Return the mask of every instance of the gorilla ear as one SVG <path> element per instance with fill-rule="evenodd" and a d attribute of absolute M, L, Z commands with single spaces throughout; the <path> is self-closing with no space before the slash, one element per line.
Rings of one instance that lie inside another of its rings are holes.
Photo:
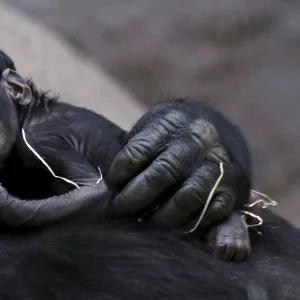
<path fill-rule="evenodd" d="M 32 97 L 32 93 L 30 88 L 23 77 L 22 77 L 15 71 L 11 69 L 7 69 L 3 71 L 2 76 L 2 80 L 9 96 L 16 104 L 22 105 L 26 105 L 30 104 Z"/>

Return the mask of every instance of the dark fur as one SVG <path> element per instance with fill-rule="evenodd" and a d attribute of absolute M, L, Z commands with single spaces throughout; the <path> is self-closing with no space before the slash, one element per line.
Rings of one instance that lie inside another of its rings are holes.
<path fill-rule="evenodd" d="M 206 245 L 199 242 L 192 244 L 183 241 L 177 236 L 149 229 L 133 223 L 82 221 L 77 220 L 75 224 L 63 223 L 20 233 L 1 233 L 0 246 L 0 299 L 17 300 L 22 299 L 41 300 L 79 299 L 132 300 L 154 299 L 240 300 L 277 300 L 281 299 L 294 300 L 299 299 L 300 263 L 300 233 L 278 217 L 267 212 L 263 236 L 254 236 L 255 245 L 252 260 L 245 264 L 238 265 L 221 262 L 206 252 Z M 21 112 L 21 121 L 32 142 L 32 135 L 39 134 L 37 141 L 61 130 L 56 122 L 61 120 L 64 126 L 69 126 L 75 115 L 77 121 L 71 124 L 75 132 L 80 131 L 88 119 L 91 124 L 81 138 L 90 138 L 97 141 L 97 152 L 90 157 L 93 167 L 100 165 L 105 175 L 114 156 L 125 139 L 123 130 L 116 129 L 115 125 L 89 111 L 48 100 L 47 96 L 33 89 L 35 102 L 27 112 Z M 2 173 L 5 184 L 11 192 L 28 197 L 43 197 L 52 193 L 51 177 L 47 177 L 42 167 L 33 168 L 27 167 L 38 164 L 27 150 L 19 136 L 16 145 Z M 207 118 L 217 118 L 216 127 L 223 136 L 223 143 L 229 146 L 230 154 L 250 180 L 251 170 L 247 150 L 232 133 L 236 129 L 230 125 L 225 126 L 219 113 L 208 109 Z M 11 60 L 0 52 L 0 68 L 14 67 Z M 53 126 L 40 133 L 36 130 L 44 121 Z M 178 109 L 187 109 L 188 114 L 195 110 L 185 105 L 183 101 L 178 101 Z M 57 145 L 50 150 L 56 155 L 62 154 Z M 72 175 L 87 175 L 79 164 L 78 172 Z M 59 200 L 69 202 L 69 198 L 62 196 Z M 6 210 L 1 208 L 1 216 L 5 215 Z M 134 128 L 136 132 L 143 119 Z M 95 171 L 89 180 L 94 180 Z M 156 115 L 156 107 L 151 114 Z M 55 167 L 60 168 L 50 159 Z M 89 146 L 84 140 L 82 144 Z M 106 201 L 103 194 L 102 201 Z"/>
<path fill-rule="evenodd" d="M 75 106 L 59 101 L 57 97 L 51 97 L 49 94 L 37 89 L 33 82 L 28 81 L 34 96 L 34 100 L 27 112 L 23 115 L 23 125 L 29 142 L 39 154 L 45 152 L 44 157 L 46 161 L 56 173 L 67 178 L 73 180 L 80 185 L 94 185 L 100 176 L 99 172 L 96 167 L 101 166 L 101 172 L 105 178 L 112 160 L 124 144 L 127 139 L 127 133 L 105 118 L 87 109 Z M 54 192 L 52 184 L 55 180 L 44 167 L 40 161 L 29 151 L 20 132 L 17 138 L 16 144 L 3 172 L 5 185 L 13 195 L 22 195 L 23 199 L 42 198 L 49 197 Z M 70 165 L 66 175 L 62 175 L 60 161 L 64 161 Z M 15 176 L 19 177 L 20 188 L 16 189 L 13 186 Z M 61 181 L 56 181 L 67 189 L 72 188 L 72 186 Z M 70 137 L 70 135 L 75 135 L 74 140 Z M 65 133 L 67 137 L 65 141 L 63 137 Z M 55 141 L 50 145 L 47 141 Z M 66 148 L 62 145 L 66 140 Z M 78 157 L 71 155 L 79 153 Z M 18 168 L 18 172 L 14 171 Z"/>
<path fill-rule="evenodd" d="M 29 235 L 1 235 L 0 246 L 0 299 L 29 299 L 33 300 L 94 299 L 125 300 L 162 299 L 228 300 L 298 300 L 300 291 L 299 283 L 300 277 L 300 233 L 285 222 L 271 213 L 267 213 L 263 238 L 258 239 L 251 262 L 238 265 L 224 262 L 214 259 L 204 249 L 202 243 L 192 245 L 179 240 L 176 236 L 153 231 L 143 230 L 132 225 L 123 223 L 62 225 L 45 229 Z"/>

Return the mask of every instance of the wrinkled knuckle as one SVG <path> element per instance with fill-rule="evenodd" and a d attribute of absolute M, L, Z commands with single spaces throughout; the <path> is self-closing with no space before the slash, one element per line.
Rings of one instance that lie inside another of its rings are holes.
<path fill-rule="evenodd" d="M 151 146 L 150 146 L 149 142 L 144 140 L 145 141 L 140 141 L 139 143 L 133 142 L 128 145 L 125 149 L 126 156 L 129 157 L 132 163 L 138 162 L 138 161 L 147 159 L 148 156 L 151 150 Z"/>
<path fill-rule="evenodd" d="M 197 184 L 193 184 L 189 186 L 188 193 L 188 197 L 194 201 L 196 201 L 195 205 L 196 204 L 199 204 L 197 205 L 202 206 L 204 203 L 204 197 L 202 191 L 201 186 Z"/>
<path fill-rule="evenodd" d="M 154 123 L 149 124 L 149 128 L 151 128 L 157 132 L 160 134 L 158 135 L 164 135 L 169 136 L 170 134 L 178 132 L 182 128 L 186 127 L 187 120 L 186 115 L 185 115 L 181 112 L 175 111 L 171 111 L 162 117 L 158 118 Z"/>
<path fill-rule="evenodd" d="M 193 140 L 201 146 L 203 145 L 208 148 L 210 148 L 215 147 L 218 143 L 219 145 L 219 136 L 217 131 L 215 127 L 209 122 L 203 119 L 198 119 L 196 120 L 190 124 L 190 128 L 189 128 L 192 135 Z"/>
<path fill-rule="evenodd" d="M 194 152 L 191 146 L 191 145 L 181 140 L 172 142 L 170 149 L 169 147 L 168 155 L 170 156 L 170 160 L 171 159 L 175 160 L 182 165 L 184 164 L 197 154 Z"/>
<path fill-rule="evenodd" d="M 129 140 L 128 145 L 139 145 L 144 148 L 149 150 L 149 151 L 153 148 L 152 143 L 153 145 L 159 142 L 161 138 L 161 134 L 159 133 L 155 127 L 156 126 L 150 126 L 152 127 L 147 130 L 145 130 L 138 134 L 134 136 Z"/>
<path fill-rule="evenodd" d="M 194 193 L 194 194 L 199 193 L 197 194 L 201 195 L 204 188 L 207 184 L 207 179 L 203 177 L 199 176 L 200 177 L 193 177 L 193 178 L 189 180 L 188 184 L 186 186 L 187 190 Z"/>
<path fill-rule="evenodd" d="M 185 125 L 186 127 L 187 120 L 186 122 L 187 119 L 185 114 L 179 111 L 174 110 L 165 115 L 164 117 L 160 119 L 160 124 L 169 130 L 173 131 L 172 132 L 184 127 Z"/>
<path fill-rule="evenodd" d="M 202 148 L 206 148 L 208 152 L 208 156 L 218 161 L 229 162 L 229 157 L 226 150 L 222 145 L 220 141 L 219 135 L 215 127 L 209 122 L 203 119 L 196 119 L 190 126 L 190 131 L 192 140 L 199 146 Z"/>
<path fill-rule="evenodd" d="M 195 175 L 196 176 L 198 181 L 202 180 L 204 183 L 215 178 L 216 176 L 216 165 L 212 164 L 206 164 L 202 166 L 201 167 Z"/>
<path fill-rule="evenodd" d="M 196 211 L 202 207 L 204 203 L 203 196 L 202 198 L 201 190 L 198 185 L 194 184 L 190 185 L 188 185 L 183 188 L 180 194 L 180 197 L 175 197 L 174 199 L 174 203 L 179 210 L 183 211 Z"/>
<path fill-rule="evenodd" d="M 163 155 L 157 159 L 156 163 L 153 166 L 154 170 L 158 173 L 161 174 L 165 174 L 165 176 L 172 177 L 170 178 L 176 179 L 180 177 L 180 164 L 179 159 L 175 156 L 169 153 L 167 154 L 169 155 Z"/>

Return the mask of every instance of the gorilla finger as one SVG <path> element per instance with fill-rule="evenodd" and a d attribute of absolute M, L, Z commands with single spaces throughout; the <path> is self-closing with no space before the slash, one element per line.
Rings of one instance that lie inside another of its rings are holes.
<path fill-rule="evenodd" d="M 222 259 L 229 261 L 233 259 L 236 253 L 236 249 L 235 245 L 231 239 L 227 239 L 229 240 L 225 240 L 225 243 L 226 247 L 225 245 L 226 251 L 225 249 L 224 257 Z"/>
<path fill-rule="evenodd" d="M 210 164 L 205 164 L 196 172 L 185 182 L 180 190 L 159 210 L 152 216 L 152 221 L 155 225 L 170 228 L 176 228 L 189 221 L 195 214 L 199 210 L 203 209 L 206 200 L 213 186 L 214 181 L 211 179 L 217 177 L 217 165 Z"/>
<path fill-rule="evenodd" d="M 174 133 L 186 126 L 187 120 L 186 115 L 181 112 L 175 111 L 171 111 L 157 119 L 151 120 L 153 119 L 148 120 L 149 124 L 142 129 L 130 139 L 127 145 L 119 153 L 112 164 L 108 175 L 108 179 L 110 183 L 118 185 L 119 184 L 123 184 L 129 181 L 135 175 L 149 164 L 159 153 L 157 152 L 162 152 L 167 145 L 169 137 Z M 129 136 L 137 130 L 136 126 L 139 127 L 140 122 L 144 122 L 140 120 L 130 133 Z"/>
<path fill-rule="evenodd" d="M 250 243 L 244 242 L 246 241 L 238 240 L 237 243 L 237 249 L 236 254 L 234 257 L 234 261 L 237 262 L 243 262 L 249 259 L 251 255 L 251 250 Z"/>
<path fill-rule="evenodd" d="M 182 176 L 181 171 L 183 162 L 183 165 L 185 160 L 183 157 L 180 161 L 174 157 L 174 149 L 170 148 L 159 156 L 149 167 L 136 177 L 128 184 L 125 187 L 115 198 L 112 205 L 112 214 L 116 214 L 116 216 L 132 216 L 150 206 L 157 198 L 160 195 L 179 180 Z M 180 145 L 179 149 L 183 149 Z M 174 147 L 177 148 L 178 144 Z"/>
<path fill-rule="evenodd" d="M 157 151 L 163 142 L 166 138 L 163 133 L 158 130 L 151 128 L 149 128 L 134 136 L 128 143 L 118 154 L 114 160 L 112 164 L 108 173 L 108 182 L 114 185 L 122 184 L 132 179 L 136 173 L 146 166 L 148 162 L 152 160 L 155 156 Z"/>
<path fill-rule="evenodd" d="M 232 164 L 225 164 L 224 167 L 224 174 L 220 183 L 216 190 L 212 199 L 210 202 L 208 207 L 203 216 L 202 216 L 200 212 L 199 218 L 202 217 L 199 225 L 198 229 L 202 230 L 217 225 L 223 221 L 230 216 L 234 209 L 238 209 L 242 208 L 242 204 L 246 201 L 248 201 L 248 196 L 250 188 L 245 181 L 242 174 L 240 172 L 239 168 Z"/>
<path fill-rule="evenodd" d="M 250 196 L 250 191 L 251 187 L 250 180 L 246 177 L 241 168 L 235 162 L 225 165 L 224 171 L 224 175 L 220 184 L 219 192 L 226 194 L 231 197 L 234 201 L 234 207 L 236 210 L 243 209 L 245 204 L 247 204 Z"/>

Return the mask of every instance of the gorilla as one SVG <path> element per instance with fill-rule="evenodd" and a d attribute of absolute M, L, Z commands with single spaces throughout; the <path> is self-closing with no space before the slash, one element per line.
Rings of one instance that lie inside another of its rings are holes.
<path fill-rule="evenodd" d="M 1 61 L 1 99 L 3 106 L 1 122 L 3 152 L 0 159 L 2 188 L 0 198 L 1 213 L 0 217 L 2 230 L 22 229 L 26 230 L 72 219 L 109 218 L 143 220 L 154 227 L 166 230 L 174 229 L 181 232 L 207 237 L 214 251 L 219 257 L 239 262 L 247 259 L 250 255 L 250 243 L 247 228 L 239 212 L 248 201 L 251 184 L 251 160 L 247 145 L 240 130 L 218 111 L 202 102 L 185 99 L 177 99 L 156 105 L 141 117 L 129 133 L 104 118 L 89 110 L 58 101 L 37 88 L 31 80 L 26 80 L 16 72 L 16 66 L 3 50 L 0 54 Z M 224 164 L 222 179 L 214 192 L 212 199 L 208 199 L 217 179 L 220 175 L 220 163 Z M 36 153 L 43 158 L 55 176 L 49 170 L 37 157 Z M 104 180 L 99 181 L 98 167 L 100 166 Z M 62 181 L 62 177 L 69 181 Z"/>
<path fill-rule="evenodd" d="M 251 259 L 245 263 L 239 264 L 222 261 L 212 256 L 206 250 L 205 244 L 200 241 L 188 242 L 184 241 L 174 234 L 147 228 L 128 220 L 107 222 L 97 221 L 87 221 L 49 225 L 29 233 L 1 234 L 0 247 L 0 299 L 27 299 L 40 300 L 86 299 L 133 300 L 163 299 L 234 300 L 298 300 L 300 291 L 299 283 L 300 277 L 300 231 L 266 210 L 264 217 L 265 223 L 262 236 L 251 236 L 254 245 Z"/>
<path fill-rule="evenodd" d="M 298 257 L 299 231 L 268 211 L 264 216 L 266 221 L 262 237 L 250 231 L 253 244 L 253 257 L 246 263 L 237 265 L 223 262 L 210 255 L 207 245 L 201 239 L 183 240 L 181 233 L 192 231 L 196 237 L 214 235 L 214 246 L 222 258 L 242 261 L 249 257 L 249 236 L 239 212 L 249 200 L 251 185 L 251 161 L 247 146 L 239 129 L 218 111 L 201 102 L 179 99 L 159 104 L 148 111 L 128 133 L 102 117 L 88 110 L 57 102 L 18 74 L 12 61 L 3 51 L 0 56 L 1 76 L 0 98 L 2 102 L 0 155 L 1 177 L 1 250 L 0 299 L 67 299 L 218 299 L 298 299 Z M 199 225 L 198 220 L 218 176 L 221 161 L 224 165 L 224 174 Z M 54 177 L 27 146 L 23 130 L 29 143 L 60 177 Z M 76 188 L 60 180 L 62 176 L 76 183 Z M 98 166 L 105 180 L 99 181 Z M 196 223 L 196 230 L 187 230 Z"/>

